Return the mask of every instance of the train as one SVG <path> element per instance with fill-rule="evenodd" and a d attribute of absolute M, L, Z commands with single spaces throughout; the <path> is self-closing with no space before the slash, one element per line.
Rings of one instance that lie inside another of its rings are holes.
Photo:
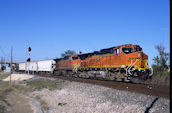
<path fill-rule="evenodd" d="M 18 71 L 26 71 L 28 70 L 33 73 L 47 73 L 51 75 L 63 76 L 67 76 L 85 78 L 98 79 L 116 81 L 122 81 L 127 82 L 132 81 L 136 82 L 139 81 L 143 81 L 150 80 L 152 77 L 153 71 L 151 67 L 149 67 L 148 62 L 148 55 L 144 54 L 142 49 L 139 45 L 129 44 L 126 44 L 118 46 L 103 49 L 89 53 L 70 55 L 72 56 L 67 56 L 63 58 L 59 58 L 46 60 L 38 61 L 24 62 L 18 63 L 19 68 Z"/>

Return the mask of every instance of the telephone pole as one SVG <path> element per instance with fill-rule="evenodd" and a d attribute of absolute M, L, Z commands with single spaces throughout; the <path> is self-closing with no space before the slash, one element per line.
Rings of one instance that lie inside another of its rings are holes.
<path fill-rule="evenodd" d="M 11 56 L 10 69 L 10 73 L 11 71 L 10 78 L 10 83 L 11 85 L 11 80 L 12 68 L 12 46 L 11 49 Z"/>

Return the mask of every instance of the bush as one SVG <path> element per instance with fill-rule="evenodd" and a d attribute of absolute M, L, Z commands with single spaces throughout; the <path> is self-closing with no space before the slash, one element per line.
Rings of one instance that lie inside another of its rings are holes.
<path fill-rule="evenodd" d="M 169 85 L 170 81 L 170 73 L 169 69 L 170 65 L 168 65 L 168 64 L 170 57 L 169 53 L 165 52 L 165 47 L 161 45 L 158 45 L 154 47 L 157 49 L 157 50 L 159 54 L 159 55 L 153 58 L 154 62 L 154 65 L 153 63 L 152 67 L 154 71 L 152 79 L 152 83 L 158 84 L 161 85 Z"/>

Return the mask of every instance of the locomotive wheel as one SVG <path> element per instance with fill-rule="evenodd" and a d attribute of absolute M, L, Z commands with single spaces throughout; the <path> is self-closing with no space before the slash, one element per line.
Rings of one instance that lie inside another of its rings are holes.
<path fill-rule="evenodd" d="M 78 78 L 79 77 L 79 73 L 74 72 L 73 75 L 73 77 Z"/>
<path fill-rule="evenodd" d="M 124 73 L 118 72 L 116 74 L 116 81 L 123 81 L 128 80 L 124 78 L 126 78 Z"/>
<path fill-rule="evenodd" d="M 124 82 L 131 82 L 131 80 L 128 80 L 126 76 L 124 79 Z"/>
<path fill-rule="evenodd" d="M 86 78 L 87 74 L 84 72 L 79 72 L 79 77 L 84 78 Z"/>
<path fill-rule="evenodd" d="M 138 76 L 132 76 L 131 78 L 131 82 L 134 83 L 145 83 L 149 81 L 150 80 L 152 79 L 148 78 L 149 77 L 149 73 L 145 72 L 134 72 L 137 73 Z"/>
<path fill-rule="evenodd" d="M 106 80 L 115 80 L 115 74 L 111 72 L 106 72 Z"/>

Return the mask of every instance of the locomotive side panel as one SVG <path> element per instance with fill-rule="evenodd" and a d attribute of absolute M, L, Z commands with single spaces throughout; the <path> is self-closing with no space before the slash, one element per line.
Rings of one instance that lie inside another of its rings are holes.
<path fill-rule="evenodd" d="M 111 66 L 111 58 L 112 54 L 108 54 L 106 55 L 102 55 L 101 59 L 102 67 L 103 69 L 108 70 Z"/>

